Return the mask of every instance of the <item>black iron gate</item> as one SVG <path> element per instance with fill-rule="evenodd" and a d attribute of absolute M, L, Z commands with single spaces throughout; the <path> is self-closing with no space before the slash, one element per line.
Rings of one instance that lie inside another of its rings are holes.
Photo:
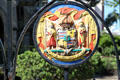
<path fill-rule="evenodd" d="M 12 65 L 13 63 L 12 67 L 13 69 L 11 77 L 7 77 L 11 75 L 8 74 L 10 70 L 7 69 L 11 69 L 6 67 L 7 63 L 6 60 L 6 56 L 4 46 L 1 40 L 0 39 L 1 50 L 2 48 L 2 53 L 3 57 L 4 65 L 3 64 L 5 74 L 4 75 L 4 80 L 14 80 L 15 78 L 16 65 L 17 57 L 21 43 L 23 40 L 25 34 L 30 27 L 31 24 L 35 22 L 35 21 L 38 17 L 46 8 L 50 6 L 56 2 L 56 0 L 53 0 L 47 4 L 36 12 L 30 19 L 25 26 L 21 33 L 16 45 L 16 48 L 15 57 L 13 58 Z M 115 40 L 109 28 L 105 23 L 103 19 L 98 15 L 96 11 L 91 8 L 90 6 L 85 3 L 81 1 L 78 2 L 82 5 L 82 6 L 87 7 L 87 8 L 89 12 L 93 13 L 93 15 L 97 18 L 103 23 L 109 34 L 112 40 L 114 47 L 116 55 L 117 62 L 118 74 L 118 80 L 120 80 L 120 65 L 119 52 L 115 42 Z M 64 70 L 64 80 L 68 80 L 68 74 L 69 74 L 68 70 L 70 69 L 66 68 Z M 65 0 L 64 3 L 66 4 L 70 1 L 67 0 Z"/>

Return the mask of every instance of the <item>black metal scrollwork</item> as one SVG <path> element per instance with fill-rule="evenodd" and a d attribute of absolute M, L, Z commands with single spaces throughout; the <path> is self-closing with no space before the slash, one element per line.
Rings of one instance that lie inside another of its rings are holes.
<path fill-rule="evenodd" d="M 31 24 L 34 23 L 34 22 L 42 12 L 44 10 L 48 7 L 52 5 L 54 3 L 55 3 L 56 0 L 53 0 L 46 5 L 37 11 L 30 19 L 25 26 L 22 32 L 21 33 L 21 34 L 17 42 L 16 48 L 16 52 L 15 56 L 13 60 L 13 66 L 14 70 L 13 73 L 13 77 L 15 77 L 16 64 L 17 58 L 17 57 L 21 43 L 23 40 L 25 34 L 30 27 Z M 107 26 L 102 18 L 98 15 L 96 11 L 92 9 L 92 8 L 82 1 L 81 0 L 79 1 L 82 6 L 86 7 L 89 12 L 93 13 L 93 16 L 97 17 L 104 25 L 107 30 L 108 31 L 113 43 L 116 53 L 117 64 L 118 70 L 118 79 L 120 79 L 120 70 L 119 55 L 118 48 L 117 47 L 113 36 L 110 30 Z M 6 60 L 6 56 L 4 46 L 1 40 L 0 38 L 0 43 L 3 53 L 2 52 L 4 64 L 4 70 L 6 73 L 6 64 L 7 64 Z M 68 68 L 66 69 L 65 67 L 64 71 L 65 70 L 64 76 L 65 78 L 63 79 L 68 80 Z M 68 0 L 65 0 L 65 4 L 69 3 L 68 2 Z M 5 78 L 7 77 L 5 76 L 4 76 Z"/>

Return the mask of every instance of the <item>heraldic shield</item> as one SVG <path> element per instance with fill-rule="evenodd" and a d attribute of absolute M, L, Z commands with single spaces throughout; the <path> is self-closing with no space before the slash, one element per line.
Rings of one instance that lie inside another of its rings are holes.
<path fill-rule="evenodd" d="M 68 4 L 62 3 L 57 3 L 53 5 L 53 6 L 46 9 L 45 10 L 40 16 L 37 22 L 37 25 L 35 25 L 34 33 L 35 33 L 34 37 L 35 43 L 37 46 L 38 50 L 43 57 L 48 61 L 51 63 L 60 65 L 65 66 L 69 66 L 79 64 L 94 53 L 92 52 L 94 51 L 98 41 L 98 33 L 99 31 L 95 17 L 94 18 L 88 10 L 81 5 L 77 3 L 73 2 L 68 2 Z"/>

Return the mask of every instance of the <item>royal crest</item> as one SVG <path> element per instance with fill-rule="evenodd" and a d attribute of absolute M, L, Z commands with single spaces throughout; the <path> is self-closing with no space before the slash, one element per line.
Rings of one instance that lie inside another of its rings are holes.
<path fill-rule="evenodd" d="M 89 13 L 89 12 L 84 9 L 74 5 L 59 5 L 57 6 L 52 8 L 48 11 L 43 14 L 40 18 L 37 29 L 36 34 L 37 34 L 36 37 L 39 48 L 44 56 L 45 56 L 50 60 L 54 62 L 58 61 L 67 62 L 72 62 L 77 60 L 81 60 L 90 55 L 93 50 L 95 47 L 97 40 L 97 29 L 96 24 L 94 20 L 90 14 Z"/>

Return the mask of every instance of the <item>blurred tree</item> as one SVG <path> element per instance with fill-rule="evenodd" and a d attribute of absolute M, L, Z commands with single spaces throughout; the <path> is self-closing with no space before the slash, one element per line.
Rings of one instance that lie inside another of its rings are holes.
<path fill-rule="evenodd" d="M 114 22 L 117 22 L 118 19 L 120 19 L 120 0 L 115 0 L 109 1 L 111 0 L 105 0 L 105 5 L 109 6 L 114 8 L 114 11 L 109 14 L 105 20 L 105 24 L 106 22 L 107 26 L 111 27 L 109 26 L 113 25 Z M 118 12 L 118 10 L 119 10 L 119 11 Z"/>

